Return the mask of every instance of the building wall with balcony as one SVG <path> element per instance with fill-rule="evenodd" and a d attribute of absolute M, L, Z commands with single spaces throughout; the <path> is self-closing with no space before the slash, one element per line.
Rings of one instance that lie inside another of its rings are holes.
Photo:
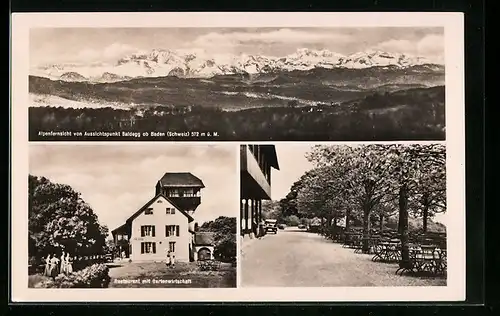
<path fill-rule="evenodd" d="M 240 231 L 243 236 L 258 236 L 263 233 L 261 225 L 262 219 L 262 200 L 267 200 L 271 199 L 271 168 L 279 169 L 275 147 L 271 145 L 241 145 L 240 150 L 240 195 L 241 199 L 240 210 Z"/>
<path fill-rule="evenodd" d="M 259 147 L 255 145 L 241 145 L 240 152 L 241 190 L 242 198 L 253 197 L 263 199 L 270 199 L 271 193 L 270 167 L 258 149 Z"/>

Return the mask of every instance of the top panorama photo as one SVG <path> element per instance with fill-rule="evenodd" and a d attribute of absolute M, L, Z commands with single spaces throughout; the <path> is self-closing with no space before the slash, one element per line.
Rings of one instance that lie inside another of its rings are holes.
<path fill-rule="evenodd" d="M 29 69 L 29 139 L 33 141 L 76 140 L 109 141 L 113 140 L 230 141 L 370 141 L 445 140 L 445 88 L 444 27 L 283 28 L 170 28 L 30 28 Z"/>

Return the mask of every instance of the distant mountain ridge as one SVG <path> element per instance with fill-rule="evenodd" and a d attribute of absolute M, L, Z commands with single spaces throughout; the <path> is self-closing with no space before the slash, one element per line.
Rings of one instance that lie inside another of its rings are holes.
<path fill-rule="evenodd" d="M 41 96 L 54 96 L 58 99 L 36 98 L 33 106 L 44 106 L 50 104 L 51 100 L 56 104 L 61 104 L 63 99 L 80 102 L 83 107 L 87 103 L 92 107 L 113 103 L 120 107 L 153 106 L 168 106 L 197 105 L 229 109 L 237 109 L 272 106 L 285 106 L 290 102 L 296 102 L 300 107 L 325 103 L 330 104 L 359 99 L 376 92 L 381 93 L 420 88 L 428 88 L 445 85 L 445 72 L 426 65 L 418 65 L 405 68 L 394 66 L 381 66 L 366 68 L 316 68 L 304 71 L 297 70 L 249 75 L 219 75 L 209 78 L 185 78 L 174 76 L 134 78 L 112 82 L 70 82 L 29 75 L 29 93 Z M 117 79 L 111 73 L 104 79 Z"/>
<path fill-rule="evenodd" d="M 419 66 L 423 67 L 423 71 L 442 71 L 444 66 L 433 62 L 425 58 L 412 56 L 406 54 L 392 53 L 376 50 L 371 50 L 351 54 L 347 56 L 326 50 L 314 50 L 302 48 L 291 54 L 281 57 L 242 54 L 238 55 L 223 54 L 215 55 L 209 55 L 202 51 L 197 50 L 189 51 L 154 49 L 149 52 L 142 52 L 129 55 L 119 59 L 113 63 L 106 64 L 100 63 L 88 64 L 59 64 L 42 66 L 31 69 L 31 75 L 46 77 L 52 79 L 68 81 L 113 82 L 141 77 L 152 77 L 173 76 L 181 78 L 208 78 L 225 75 L 251 75 L 269 73 L 297 71 L 305 71 L 317 68 L 336 69 L 362 69 L 374 67 L 385 67 L 396 70 Z"/>

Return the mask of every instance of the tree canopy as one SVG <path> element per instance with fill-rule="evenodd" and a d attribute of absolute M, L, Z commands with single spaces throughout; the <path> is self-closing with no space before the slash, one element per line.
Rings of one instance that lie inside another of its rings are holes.
<path fill-rule="evenodd" d="M 282 211 L 287 212 L 291 205 L 295 205 L 297 214 L 326 219 L 327 226 L 331 225 L 331 221 L 345 216 L 347 230 L 352 220 L 361 220 L 363 227 L 364 238 L 370 234 L 372 222 L 377 221 L 380 229 L 384 229 L 384 220 L 397 215 L 398 219 L 398 228 L 404 248 L 408 245 L 408 217 L 412 215 L 423 219 L 422 231 L 428 230 L 427 222 L 435 213 L 446 211 L 446 176 L 445 167 L 446 157 L 445 146 L 438 144 L 420 145 L 422 144 L 404 145 L 397 144 L 385 145 L 371 144 L 354 146 L 336 145 L 316 145 L 307 155 L 308 160 L 313 162 L 314 168 L 306 173 L 293 185 L 289 194 L 280 205 L 288 208 Z M 368 251 L 367 237 L 362 250 Z M 403 257 L 407 257 L 407 251 L 403 250 Z"/>
<path fill-rule="evenodd" d="M 212 221 L 204 222 L 200 227 L 200 231 L 210 232 L 214 232 L 214 256 L 218 259 L 225 262 L 234 262 L 236 259 L 236 217 L 231 217 L 221 216 Z"/>
<path fill-rule="evenodd" d="M 98 218 L 90 206 L 81 198 L 81 194 L 68 185 L 55 183 L 44 177 L 29 175 L 28 179 L 29 193 L 29 255 L 37 257 L 64 250 L 74 255 L 82 255 L 101 254 L 106 248 L 106 241 L 109 231 L 107 227 L 99 223 Z"/>

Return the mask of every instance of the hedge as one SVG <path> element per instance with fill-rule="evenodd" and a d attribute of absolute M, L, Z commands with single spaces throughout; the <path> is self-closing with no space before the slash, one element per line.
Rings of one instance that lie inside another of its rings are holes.
<path fill-rule="evenodd" d="M 49 288 L 107 288 L 110 282 L 109 269 L 105 264 L 94 264 L 86 268 L 68 275 L 62 274 L 58 275 L 54 280 L 51 279 L 40 282 L 34 287 Z"/>

